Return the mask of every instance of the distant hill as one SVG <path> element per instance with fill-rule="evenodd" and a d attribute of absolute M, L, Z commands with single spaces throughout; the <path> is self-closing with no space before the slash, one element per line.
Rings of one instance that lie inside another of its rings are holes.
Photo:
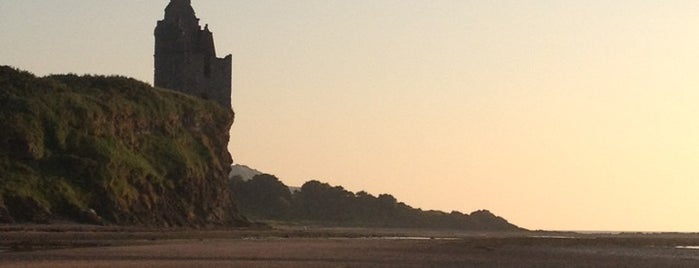
<path fill-rule="evenodd" d="M 245 165 L 236 164 L 232 166 L 231 165 L 231 170 L 229 174 L 229 178 L 231 179 L 237 176 L 238 177 L 244 181 L 248 181 L 253 179 L 254 176 L 262 174 L 263 173 L 259 171 L 251 168 Z"/>
<path fill-rule="evenodd" d="M 154 88 L 145 83 L 124 77 L 60 75 L 40 77 L 5 66 L 0 66 L 0 222 L 50 222 L 54 220 L 72 220 L 80 222 L 164 226 L 246 225 L 246 221 L 237 211 L 227 187 L 229 167 L 232 161 L 226 149 L 229 137 L 228 132 L 234 116 L 231 110 L 213 102 L 162 89 Z"/>
<path fill-rule="evenodd" d="M 284 221 L 292 223 L 300 223 L 347 227 L 377 227 L 447 229 L 477 231 L 517 231 L 524 230 L 486 210 L 482 210 L 467 214 L 455 211 L 449 213 L 438 211 L 425 211 L 413 208 L 397 200 L 389 194 L 383 194 L 376 196 L 363 192 L 354 193 L 346 190 L 340 186 L 334 186 L 317 181 L 310 181 L 306 183 L 297 191 L 289 191 L 289 187 L 273 175 L 265 174 L 255 175 L 252 180 L 244 180 L 238 176 L 231 179 L 232 192 L 241 212 L 252 219 L 262 221 Z"/>

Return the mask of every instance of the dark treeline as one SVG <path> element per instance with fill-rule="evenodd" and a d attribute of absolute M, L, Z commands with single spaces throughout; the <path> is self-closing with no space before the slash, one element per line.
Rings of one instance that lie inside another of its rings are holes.
<path fill-rule="evenodd" d="M 239 177 L 233 177 L 232 182 L 232 191 L 241 213 L 255 220 L 266 221 L 264 220 L 310 223 L 331 226 L 358 227 L 419 228 L 431 228 L 488 231 L 512 231 L 520 229 L 505 220 L 485 210 L 477 211 L 470 214 L 466 214 L 456 211 L 449 213 L 438 211 L 425 211 L 411 207 L 397 200 L 392 195 L 386 194 L 375 196 L 363 191 L 356 193 L 346 190 L 340 186 L 334 186 L 314 180 L 306 183 L 297 191 L 291 192 L 287 186 L 274 176 L 265 174 L 255 176 L 252 180 L 244 181 Z"/>

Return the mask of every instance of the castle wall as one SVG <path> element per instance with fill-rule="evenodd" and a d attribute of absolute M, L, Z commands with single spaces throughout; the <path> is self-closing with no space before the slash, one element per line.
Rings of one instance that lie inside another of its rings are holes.
<path fill-rule="evenodd" d="M 155 59 L 154 86 L 166 88 L 182 92 L 191 95 L 215 101 L 226 107 L 231 107 L 231 82 L 232 64 L 231 55 L 221 58 L 217 58 L 212 33 L 206 28 L 202 29 L 188 1 L 181 1 L 173 0 L 166 9 L 165 19 L 158 22 L 155 31 Z"/>

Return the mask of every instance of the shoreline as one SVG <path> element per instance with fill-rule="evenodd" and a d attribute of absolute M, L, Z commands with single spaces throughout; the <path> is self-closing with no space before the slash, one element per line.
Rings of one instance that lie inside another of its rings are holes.
<path fill-rule="evenodd" d="M 404 229 L 292 227 L 277 226 L 273 228 L 192 229 L 184 228 L 171 229 L 136 227 L 67 225 L 0 225 L 0 263 L 5 267 L 188 267 L 196 266 L 232 267 L 620 267 L 699 267 L 699 250 L 684 247 L 699 246 L 699 233 L 683 234 L 673 233 L 646 235 L 639 234 L 597 235 L 566 232 L 535 232 L 499 233 Z"/>

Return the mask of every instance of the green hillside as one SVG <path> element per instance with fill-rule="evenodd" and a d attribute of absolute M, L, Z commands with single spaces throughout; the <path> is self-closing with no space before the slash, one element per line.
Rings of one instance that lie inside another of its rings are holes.
<path fill-rule="evenodd" d="M 0 220 L 22 222 L 46 222 L 63 219 L 96 223 L 135 224 L 166 226 L 196 226 L 246 223 L 236 210 L 226 186 L 226 176 L 232 160 L 226 150 L 229 136 L 228 131 L 233 121 L 232 111 L 215 103 L 166 90 L 154 88 L 142 82 L 123 77 L 56 75 L 41 78 L 6 66 L 0 66 Z"/>

